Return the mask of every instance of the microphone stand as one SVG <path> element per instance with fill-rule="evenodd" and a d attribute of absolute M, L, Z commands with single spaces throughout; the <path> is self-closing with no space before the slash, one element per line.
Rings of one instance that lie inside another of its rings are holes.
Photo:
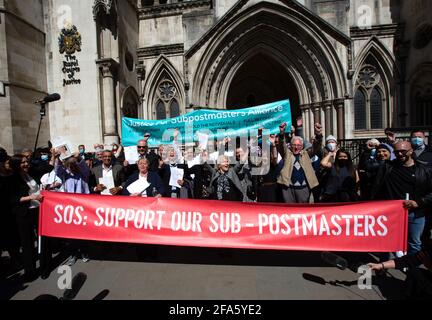
<path fill-rule="evenodd" d="M 40 101 L 42 102 L 39 102 L 40 106 L 40 119 L 37 134 L 35 143 L 34 148 L 33 155 L 36 151 L 37 145 L 40 132 L 41 126 L 41 125 L 43 118 L 46 114 L 46 107 L 45 109 L 46 103 L 44 101 Z"/>

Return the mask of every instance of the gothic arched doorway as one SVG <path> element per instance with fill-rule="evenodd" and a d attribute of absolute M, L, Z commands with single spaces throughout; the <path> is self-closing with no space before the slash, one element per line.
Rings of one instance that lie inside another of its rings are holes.
<path fill-rule="evenodd" d="M 227 109 L 236 109 L 255 106 L 282 100 L 289 99 L 291 104 L 291 110 L 293 122 L 295 118 L 302 115 L 299 106 L 299 96 L 294 81 L 282 65 L 273 58 L 263 53 L 258 53 L 252 57 L 241 66 L 234 77 L 229 87 L 226 104 Z"/>
<path fill-rule="evenodd" d="M 133 87 L 129 86 L 125 91 L 123 95 L 122 104 L 122 116 L 132 118 L 138 118 L 138 108 L 140 101 L 139 102 L 139 97 L 136 91 Z"/>

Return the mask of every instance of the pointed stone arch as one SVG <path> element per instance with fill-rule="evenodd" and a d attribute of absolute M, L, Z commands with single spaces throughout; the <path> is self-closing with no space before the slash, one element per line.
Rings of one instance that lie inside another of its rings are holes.
<path fill-rule="evenodd" d="M 371 95 L 378 90 L 382 97 L 382 128 L 391 126 L 392 119 L 391 115 L 396 113 L 394 109 L 395 101 L 395 82 L 399 75 L 394 57 L 380 40 L 374 36 L 368 42 L 360 51 L 355 61 L 354 86 L 354 96 L 360 88 L 366 94 L 367 104 L 367 123 L 366 130 L 375 129 L 371 117 L 373 117 Z"/>
<path fill-rule="evenodd" d="M 295 83 L 299 98 L 298 107 L 305 122 L 305 137 L 313 136 L 313 122 L 320 121 L 323 125 L 325 134 L 335 134 L 344 137 L 345 107 L 345 100 L 348 95 L 347 71 L 340 59 L 346 59 L 349 66 L 351 40 L 344 34 L 293 1 L 283 1 L 279 3 L 264 2 L 254 3 L 239 0 L 237 4 L 212 28 L 185 53 L 186 65 L 194 65 L 194 69 L 185 69 L 191 84 L 190 100 L 191 106 L 227 108 L 227 94 L 232 80 L 245 61 L 257 54 L 269 55 L 279 63 L 284 72 L 288 73 Z"/>
<path fill-rule="evenodd" d="M 396 63 L 395 58 L 381 41 L 374 35 L 368 42 L 360 51 L 355 61 L 355 70 L 354 79 L 357 79 L 359 73 L 362 66 L 366 63 L 368 59 L 372 59 L 376 61 L 385 76 L 390 87 L 394 80 L 399 78 L 399 71 Z"/>
<path fill-rule="evenodd" d="M 180 113 L 184 113 L 185 109 L 185 102 L 184 83 L 179 73 L 169 60 L 165 56 L 161 55 L 152 68 L 144 84 L 144 108 L 147 108 L 149 117 L 155 120 L 156 116 L 156 107 L 160 101 L 165 104 L 166 108 L 167 117 L 170 117 L 169 110 L 173 102 L 176 101 L 180 109 Z"/>
<path fill-rule="evenodd" d="M 309 19 L 305 16 L 299 16 L 299 12 L 289 7 L 274 3 L 262 2 L 248 8 L 224 22 L 214 34 L 208 45 L 204 50 L 196 71 L 192 80 L 193 85 L 192 92 L 196 104 L 206 106 L 216 105 L 220 107 L 225 105 L 227 82 L 232 79 L 232 75 L 246 57 L 259 48 L 267 52 L 272 51 L 286 69 L 291 69 L 292 73 L 296 72 L 301 80 L 298 84 L 301 97 L 300 104 L 307 104 L 343 98 L 347 92 L 347 88 L 342 65 L 334 48 L 314 23 L 304 23 Z M 191 55 L 198 49 L 193 48 Z"/>
<path fill-rule="evenodd" d="M 125 90 L 122 96 L 121 101 L 121 110 L 122 116 L 132 118 L 138 118 L 140 101 L 139 96 L 135 88 L 131 86 L 130 86 L 125 89 Z"/>

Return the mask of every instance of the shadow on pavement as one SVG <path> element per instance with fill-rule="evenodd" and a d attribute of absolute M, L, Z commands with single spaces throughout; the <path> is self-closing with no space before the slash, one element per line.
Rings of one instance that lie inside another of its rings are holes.
<path fill-rule="evenodd" d="M 74 300 L 84 285 L 87 279 L 87 275 L 81 271 L 73 277 L 70 289 L 65 289 L 63 293 L 62 297 L 59 298 L 53 295 L 47 294 L 42 294 L 36 297 L 34 300 Z M 96 295 L 92 300 L 99 301 L 105 299 L 108 295 L 110 291 L 106 289 Z"/>
<path fill-rule="evenodd" d="M 313 251 L 300 251 L 266 250 L 214 248 L 152 245 L 136 244 L 116 243 L 88 242 L 88 250 L 92 260 L 113 261 L 142 262 L 190 264 L 219 265 L 258 266 L 297 267 L 330 267 L 321 257 L 321 252 Z M 341 252 L 337 254 L 347 259 L 351 263 L 349 267 L 356 270 L 358 265 L 374 261 L 374 257 L 367 253 L 361 253 Z"/>
<path fill-rule="evenodd" d="M 404 281 L 396 278 L 390 275 L 385 274 L 385 275 L 376 276 L 372 276 L 372 285 L 378 288 L 379 292 L 377 292 L 375 288 L 372 288 L 377 294 L 381 299 L 394 300 L 401 300 L 405 298 L 404 292 L 406 288 Z M 303 273 L 302 276 L 305 280 L 321 285 L 329 285 L 343 288 L 349 291 L 362 299 L 367 300 L 361 294 L 350 289 L 350 287 L 355 287 L 356 289 L 358 285 L 358 281 L 349 281 L 331 280 L 327 280 L 319 276 L 307 273 Z"/>

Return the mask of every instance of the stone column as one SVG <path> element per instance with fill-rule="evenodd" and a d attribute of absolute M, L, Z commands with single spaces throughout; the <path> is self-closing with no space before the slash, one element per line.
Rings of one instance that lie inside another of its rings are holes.
<path fill-rule="evenodd" d="M 303 129 L 303 138 L 305 139 L 309 139 L 309 113 L 308 106 L 306 105 L 302 105 L 301 104 L 300 109 L 302 113 Z"/>
<path fill-rule="evenodd" d="M 344 109 L 345 104 L 345 100 L 343 99 L 337 99 L 335 100 L 334 101 L 334 106 L 336 110 L 337 114 L 337 137 L 339 140 L 345 138 L 345 124 L 344 113 L 345 107 Z"/>
<path fill-rule="evenodd" d="M 333 134 L 332 123 L 332 101 L 324 101 L 323 103 L 323 107 L 325 114 L 325 136 L 331 135 Z"/>
<path fill-rule="evenodd" d="M 139 88 L 139 92 L 140 110 L 139 115 L 144 119 L 149 119 L 149 112 L 147 107 L 147 103 L 145 106 L 144 103 L 144 82 L 146 73 L 145 66 L 144 66 L 142 61 L 139 61 L 141 62 L 137 64 L 136 69 Z"/>
<path fill-rule="evenodd" d="M 115 86 L 116 82 L 115 76 L 118 68 L 118 64 L 115 60 L 111 59 L 101 59 L 96 61 L 101 71 L 102 78 L 101 85 L 101 96 L 103 132 L 103 138 L 104 144 L 110 144 L 119 142 L 119 135 L 117 130 L 117 126 L 116 101 Z"/>
<path fill-rule="evenodd" d="M 311 109 L 313 110 L 314 119 L 314 123 L 321 123 L 321 104 L 319 103 L 314 103 L 311 105 Z"/>

